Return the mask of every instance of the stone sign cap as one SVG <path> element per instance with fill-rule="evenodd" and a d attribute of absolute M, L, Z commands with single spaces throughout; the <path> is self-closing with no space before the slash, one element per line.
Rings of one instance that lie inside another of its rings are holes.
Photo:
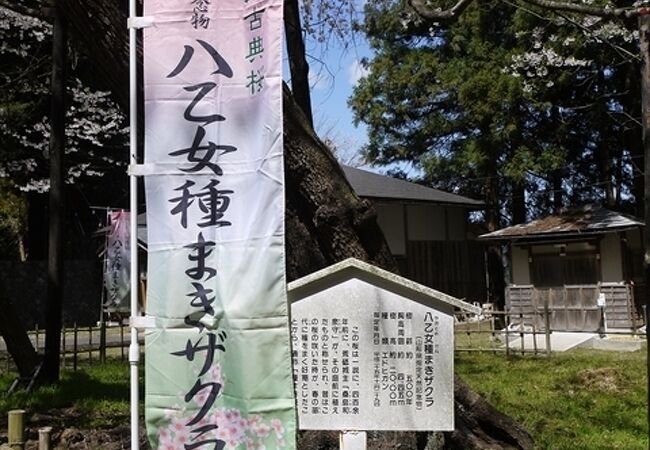
<path fill-rule="evenodd" d="M 349 258 L 340 262 L 303 277 L 288 284 L 288 288 L 291 298 L 295 298 L 297 291 L 305 291 L 322 290 L 323 286 L 336 284 L 344 279 L 356 276 L 365 279 L 372 284 L 394 292 L 401 296 L 406 297 L 430 307 L 446 310 L 457 308 L 473 314 L 481 314 L 481 308 L 457 298 L 413 281 L 355 258 Z"/>

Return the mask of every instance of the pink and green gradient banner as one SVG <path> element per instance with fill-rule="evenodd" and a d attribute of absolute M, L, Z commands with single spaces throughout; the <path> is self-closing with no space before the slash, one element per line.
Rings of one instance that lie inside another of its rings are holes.
<path fill-rule="evenodd" d="M 291 370 L 285 279 L 281 51 L 283 0 L 145 0 L 144 15 L 154 19 L 154 25 L 144 31 L 145 119 L 145 173 L 148 233 L 148 271 L 147 314 L 155 317 L 156 328 L 146 332 L 145 410 L 148 432 L 153 448 L 174 450 L 235 449 L 295 449 L 296 419 Z"/>

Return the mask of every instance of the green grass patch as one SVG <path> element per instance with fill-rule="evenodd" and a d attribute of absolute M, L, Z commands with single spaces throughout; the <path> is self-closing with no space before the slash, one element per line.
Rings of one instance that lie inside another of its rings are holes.
<path fill-rule="evenodd" d="M 646 365 L 645 350 L 631 353 L 622 353 L 582 350 L 554 354 L 550 357 L 514 356 L 507 360 L 504 354 L 497 355 L 486 353 L 458 353 L 456 357 L 456 372 L 499 410 L 519 420 L 531 433 L 536 443 L 536 448 L 554 450 L 639 450 L 648 448 L 648 440 L 646 416 Z"/>
<path fill-rule="evenodd" d="M 456 357 L 456 372 L 499 410 L 519 420 L 532 433 L 538 449 L 561 450 L 626 450 L 647 449 L 645 354 L 645 349 L 639 352 L 621 353 L 580 350 L 554 354 L 550 357 L 516 356 L 506 359 L 505 354 L 479 353 L 458 353 Z M 29 396 L 22 392 L 0 397 L 0 414 L 6 417 L 6 411 L 17 408 L 27 409 L 30 414 L 48 413 L 65 415 L 65 424 L 85 428 L 108 428 L 124 424 L 129 414 L 129 364 L 110 360 L 107 364 L 88 367 L 76 372 L 65 371 L 59 385 L 39 387 Z M 0 388 L 5 392 L 13 379 L 10 374 L 1 374 Z"/>
<path fill-rule="evenodd" d="M 495 333 L 494 326 L 491 320 L 485 320 L 480 322 L 462 322 L 455 324 L 455 332 L 454 336 L 456 349 L 474 349 L 479 350 L 498 349 L 502 350 L 503 343 L 499 340 L 501 336 L 500 333 Z M 517 336 L 513 334 L 509 337 L 514 340 Z"/>
<path fill-rule="evenodd" d="M 61 381 L 58 385 L 37 387 L 30 395 L 21 390 L 11 395 L 0 396 L 0 414 L 5 416 L 7 411 L 13 409 L 26 409 L 30 414 L 37 413 L 45 413 L 56 409 L 66 411 L 68 418 L 73 419 L 75 426 L 100 427 L 109 427 L 119 424 L 123 424 L 125 419 L 129 414 L 129 368 L 128 363 L 110 361 L 105 364 L 88 367 L 74 372 L 65 370 L 62 374 Z M 0 377 L 0 389 L 5 393 L 16 375 L 3 373 Z"/>

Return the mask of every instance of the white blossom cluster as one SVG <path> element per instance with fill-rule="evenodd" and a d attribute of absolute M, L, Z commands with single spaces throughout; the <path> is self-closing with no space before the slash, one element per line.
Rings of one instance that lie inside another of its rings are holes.
<path fill-rule="evenodd" d="M 594 61 L 576 56 L 576 46 L 580 38 L 582 45 L 594 44 L 614 47 L 638 41 L 638 31 L 626 28 L 622 22 L 584 15 L 575 17 L 570 21 L 561 17 L 552 23 L 565 30 L 569 27 L 573 27 L 575 31 L 574 35 L 568 34 L 560 35 L 541 27 L 517 34 L 517 38 L 523 41 L 529 40 L 528 50 L 512 56 L 512 63 L 502 69 L 504 73 L 508 73 L 516 77 L 521 77 L 523 89 L 527 94 L 533 94 L 537 86 L 554 87 L 554 82 L 551 75 L 554 71 L 565 70 L 576 72 L 582 70 L 591 70 Z M 592 4 L 593 0 L 581 0 L 585 4 Z"/>
<path fill-rule="evenodd" d="M 621 40 L 627 43 L 638 41 L 639 35 L 638 30 L 630 30 L 623 26 L 621 23 L 612 21 L 600 21 L 597 27 L 593 28 L 590 32 L 584 31 L 585 35 L 592 37 L 592 38 L 600 41 L 616 39 L 617 40 Z"/>
<path fill-rule="evenodd" d="M 32 49 L 32 42 L 43 42 L 51 36 L 52 32 L 52 28 L 50 24 L 37 18 L 23 15 L 4 7 L 0 7 L 0 54 L 6 53 L 13 54 L 23 57 L 28 57 Z"/>
<path fill-rule="evenodd" d="M 564 56 L 559 54 L 554 48 L 542 45 L 537 49 L 517 55 L 513 55 L 511 65 L 503 69 L 503 71 L 517 77 L 523 76 L 522 84 L 524 92 L 529 94 L 533 92 L 537 81 L 550 88 L 554 85 L 554 81 L 548 77 L 551 69 L 583 68 L 592 64 L 591 60 L 577 58 L 573 56 Z"/>
<path fill-rule="evenodd" d="M 9 62 L 0 66 L 0 83 L 4 82 L 3 90 L 0 94 L 0 142 L 6 143 L 0 150 L 0 178 L 10 178 L 17 187 L 24 191 L 46 192 L 49 188 L 46 169 L 48 155 L 50 132 L 48 113 L 49 75 L 49 41 L 52 33 L 51 26 L 39 19 L 22 15 L 0 6 L 0 58 Z M 104 175 L 104 169 L 124 165 L 125 156 L 128 144 L 128 129 L 124 116 L 110 97 L 110 93 L 89 88 L 78 77 L 70 77 L 67 86 L 66 141 L 67 183 L 73 183 L 83 177 L 100 177 Z M 37 59 L 46 60 L 35 74 L 34 64 Z"/>

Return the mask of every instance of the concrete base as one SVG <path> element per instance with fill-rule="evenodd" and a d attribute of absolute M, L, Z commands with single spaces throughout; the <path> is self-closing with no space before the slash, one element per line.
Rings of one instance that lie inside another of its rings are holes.
<path fill-rule="evenodd" d="M 589 333 L 553 332 L 550 335 L 550 346 L 552 352 L 563 352 L 580 346 L 598 336 L 597 334 Z M 515 337 L 515 333 L 511 333 L 509 344 L 510 349 L 515 352 L 522 349 L 522 344 L 521 337 Z M 541 352 L 546 352 L 546 336 L 542 334 L 535 335 L 537 350 Z M 535 348 L 532 335 L 525 335 L 523 338 L 523 347 L 525 351 L 533 351 Z"/>
<path fill-rule="evenodd" d="M 641 349 L 643 340 L 630 336 L 614 336 L 610 335 L 603 338 L 598 336 L 581 345 L 581 348 L 587 348 L 606 351 L 629 352 L 637 351 Z"/>

